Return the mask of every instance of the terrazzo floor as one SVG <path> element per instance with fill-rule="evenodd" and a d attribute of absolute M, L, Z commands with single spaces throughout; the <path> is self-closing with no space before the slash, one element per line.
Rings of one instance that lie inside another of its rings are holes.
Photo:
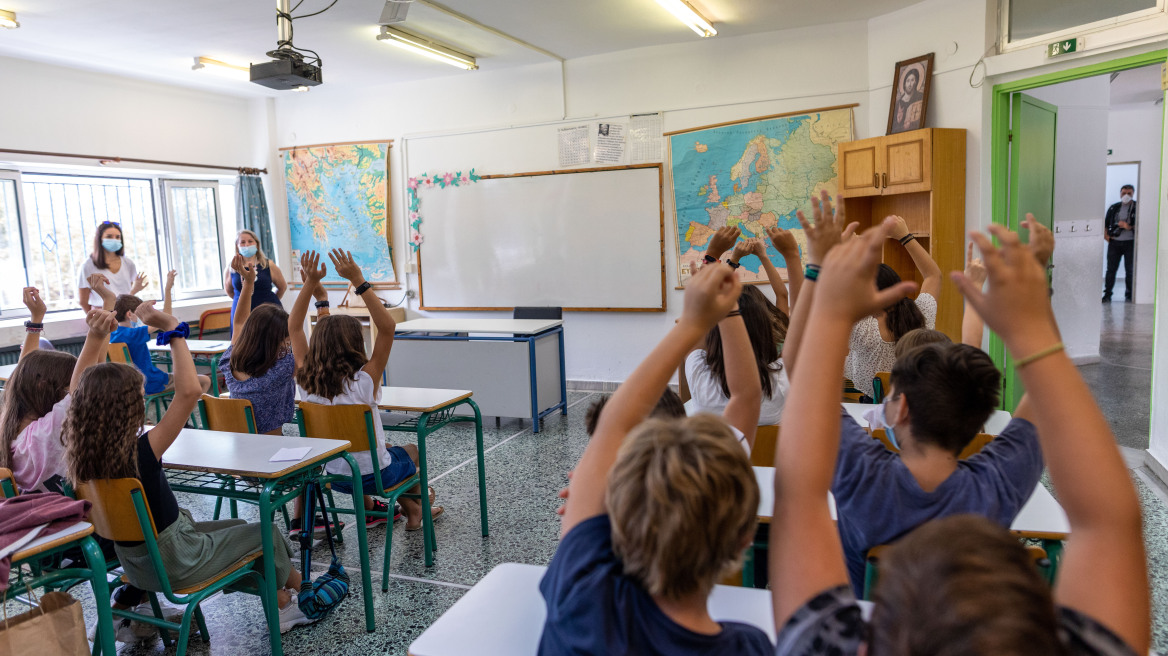
<path fill-rule="evenodd" d="M 1130 448 L 1143 450 L 1148 449 L 1151 394 L 1151 371 L 1154 318 L 1154 306 L 1150 304 L 1140 305 L 1115 301 L 1104 304 L 1100 346 L 1101 362 L 1077 367 L 1090 387 L 1121 445 Z"/>
<path fill-rule="evenodd" d="M 365 632 L 356 532 L 350 515 L 338 553 L 353 578 L 350 597 L 325 620 L 283 634 L 285 654 L 376 655 L 405 655 L 409 644 L 496 564 L 514 562 L 546 565 L 557 547 L 557 493 L 585 447 L 584 412 L 599 393 L 569 392 L 569 414 L 548 416 L 539 434 L 532 434 L 529 421 L 509 420 L 496 427 L 492 418 L 484 422 L 490 537 L 480 536 L 473 427 L 453 425 L 428 439 L 431 481 L 446 512 L 435 524 L 439 548 L 433 568 L 423 567 L 421 532 L 406 533 L 401 522 L 391 528 L 393 541 L 390 588 L 385 594 L 380 591 L 381 563 L 387 527 L 369 530 L 377 631 Z M 203 605 L 211 636 L 209 643 L 193 637 L 188 652 L 193 655 L 270 654 L 266 627 L 258 597 L 240 594 L 214 596 Z M 1168 654 L 1168 506 L 1142 478 L 1136 480 L 1144 508 L 1149 562 L 1154 591 L 1155 649 Z M 156 639 L 130 645 L 118 644 L 120 656 L 154 656 L 175 653 Z M 180 493 L 178 501 L 198 518 L 211 518 L 213 499 Z M 94 622 L 93 601 L 86 586 L 72 591 L 82 602 L 88 624 Z M 314 550 L 313 568 L 320 571 L 328 564 L 328 546 L 322 543 Z M 240 504 L 241 518 L 256 521 L 254 506 Z M 24 608 L 10 602 L 8 613 L 21 613 Z"/>

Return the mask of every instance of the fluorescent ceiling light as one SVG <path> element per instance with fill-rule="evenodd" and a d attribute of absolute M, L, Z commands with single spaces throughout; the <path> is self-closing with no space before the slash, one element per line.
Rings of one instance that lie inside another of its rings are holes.
<path fill-rule="evenodd" d="M 11 29 L 18 28 L 20 24 L 16 19 L 16 15 L 14 11 L 0 9 L 0 27 Z"/>
<path fill-rule="evenodd" d="M 235 65 L 206 57 L 195 57 L 192 67 L 194 71 L 204 70 L 208 72 L 243 80 L 250 79 L 250 67 Z"/>
<path fill-rule="evenodd" d="M 657 0 L 658 3 L 684 24 L 700 36 L 707 37 L 716 35 L 717 31 L 710 22 L 706 19 L 684 0 Z"/>
<path fill-rule="evenodd" d="M 447 64 L 468 70 L 476 70 L 478 66 L 475 58 L 423 37 L 398 29 L 383 25 L 377 39 Z"/>

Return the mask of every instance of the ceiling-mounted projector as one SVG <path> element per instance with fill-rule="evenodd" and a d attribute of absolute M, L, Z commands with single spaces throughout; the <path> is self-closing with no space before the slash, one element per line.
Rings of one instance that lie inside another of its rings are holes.
<path fill-rule="evenodd" d="M 404 22 L 410 5 L 413 0 L 386 0 L 379 22 L 380 25 L 394 24 Z"/>
<path fill-rule="evenodd" d="M 322 81 L 321 62 L 319 55 L 311 50 L 293 45 L 292 17 L 289 8 L 290 0 L 277 0 L 277 19 L 278 35 L 277 48 L 266 53 L 271 61 L 250 65 L 250 81 L 277 90 L 292 90 L 320 85 Z M 333 6 L 329 5 L 325 10 L 298 17 L 302 18 L 322 13 Z M 310 53 L 313 57 L 307 61 L 303 53 Z"/>

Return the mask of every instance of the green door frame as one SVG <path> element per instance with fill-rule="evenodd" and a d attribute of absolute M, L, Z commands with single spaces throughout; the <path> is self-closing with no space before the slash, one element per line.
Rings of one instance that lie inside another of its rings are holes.
<path fill-rule="evenodd" d="M 1104 62 L 994 85 L 992 89 L 991 166 L 992 224 L 1008 225 L 1008 207 L 1009 163 L 1010 103 L 1012 93 L 1154 64 L 1162 64 L 1168 61 L 1168 48 Z M 989 353 L 996 366 L 1004 371 L 1014 366 L 1008 359 L 1004 345 L 998 336 L 991 332 L 989 342 Z M 1004 390 L 1002 397 L 1002 408 L 1010 411 L 1014 410 L 1010 390 Z M 1156 278 L 1158 277 L 1159 230 L 1157 247 Z M 1154 302 L 1158 304 L 1158 285 L 1154 290 Z M 1156 216 L 1159 223 L 1161 202 L 1159 199 Z M 1163 189 L 1157 193 L 1158 199 L 1162 198 Z M 1162 135 L 1161 161 L 1163 159 L 1163 139 Z M 1012 378 L 1007 375 L 1004 380 Z"/>

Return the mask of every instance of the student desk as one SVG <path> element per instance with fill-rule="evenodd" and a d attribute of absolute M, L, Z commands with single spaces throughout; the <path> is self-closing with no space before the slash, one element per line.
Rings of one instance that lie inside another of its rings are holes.
<path fill-rule="evenodd" d="M 116 656 L 115 642 L 111 608 L 109 603 L 110 593 L 107 578 L 107 565 L 101 550 L 93 536 L 94 528 L 90 523 L 82 521 L 59 530 L 43 533 L 21 547 L 12 556 L 9 586 L 5 592 L 0 594 L 0 605 L 28 588 L 55 588 L 85 579 L 90 582 L 96 603 L 98 648 L 108 656 Z M 42 559 L 74 547 L 80 547 L 86 562 L 86 567 L 74 566 L 62 569 L 42 569 L 37 563 Z M 27 575 L 21 566 L 29 564 L 31 573 Z"/>
<path fill-rule="evenodd" d="M 395 386 L 471 389 L 483 413 L 498 417 L 527 417 L 533 421 L 533 432 L 540 432 L 539 419 L 558 409 L 565 415 L 567 410 L 563 327 L 560 320 L 458 319 L 417 319 L 396 324 L 395 342 L 388 365 L 388 383 Z"/>
<path fill-rule="evenodd" d="M 205 364 L 211 367 L 211 394 L 217 396 L 219 392 L 218 377 L 218 368 L 221 357 L 231 345 L 231 341 L 222 341 L 190 339 L 186 340 L 188 348 L 196 364 Z M 170 345 L 160 346 L 152 339 L 147 345 L 153 359 L 170 366 Z"/>
<path fill-rule="evenodd" d="M 995 410 L 985 424 L 983 432 L 995 435 L 1001 434 L 1012 418 L 1009 412 L 1001 410 Z M 853 403 L 842 403 L 844 408 L 861 427 L 865 428 L 869 428 L 868 422 L 864 418 L 864 414 L 868 411 L 880 407 L 880 405 Z"/>
<path fill-rule="evenodd" d="M 547 567 L 513 563 L 505 563 L 497 566 L 474 586 L 411 644 L 408 650 L 409 656 L 463 656 L 470 653 L 479 656 L 519 656 L 536 654 L 546 618 L 546 605 L 538 587 Z M 729 620 L 747 623 L 762 629 L 773 643 L 776 637 L 770 591 L 764 590 L 715 585 L 709 599 L 708 608 L 713 620 Z"/>
<path fill-rule="evenodd" d="M 329 315 L 345 315 L 354 316 L 361 323 L 363 332 L 368 329 L 369 337 L 366 343 L 367 355 L 371 354 L 372 346 L 376 339 L 378 332 L 376 327 L 371 321 L 368 307 L 333 306 L 329 308 Z M 310 304 L 308 314 L 308 332 L 309 338 L 319 320 L 318 311 L 314 306 Z M 406 320 L 406 314 L 404 309 L 400 307 L 387 308 L 392 319 L 399 324 Z"/>
<path fill-rule="evenodd" d="M 265 583 L 276 590 L 272 528 L 274 510 L 301 495 L 304 484 L 318 476 L 318 468 L 332 460 L 344 457 L 351 468 L 353 480 L 353 502 L 355 510 L 365 607 L 366 631 L 374 632 L 374 612 L 361 479 L 356 461 L 345 451 L 352 443 L 342 440 L 336 440 L 223 432 L 184 428 L 161 460 L 171 487 L 175 491 L 234 499 L 246 499 L 259 505 Z M 299 461 L 270 462 L 270 458 L 282 448 L 312 447 L 310 453 Z M 223 475 L 256 480 L 253 485 L 242 484 L 236 489 L 224 486 Z M 273 637 L 273 656 L 281 656 L 278 621 L 268 623 Z"/>

